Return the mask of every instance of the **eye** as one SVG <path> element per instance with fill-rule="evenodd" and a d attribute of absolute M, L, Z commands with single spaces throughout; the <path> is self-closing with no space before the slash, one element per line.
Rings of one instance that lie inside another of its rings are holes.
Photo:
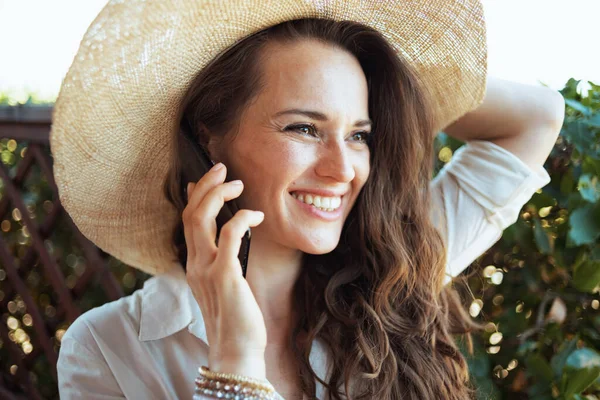
<path fill-rule="evenodd" d="M 356 141 L 364 143 L 368 143 L 370 141 L 370 137 L 371 133 L 366 131 L 361 131 L 353 134 L 352 138 Z"/>
<path fill-rule="evenodd" d="M 314 125 L 310 124 L 299 124 L 295 125 L 291 125 L 284 128 L 284 131 L 290 131 L 288 130 L 298 131 L 302 132 L 303 135 L 313 136 L 317 136 L 316 128 Z M 305 132 L 299 131 L 301 130 L 306 130 Z"/>

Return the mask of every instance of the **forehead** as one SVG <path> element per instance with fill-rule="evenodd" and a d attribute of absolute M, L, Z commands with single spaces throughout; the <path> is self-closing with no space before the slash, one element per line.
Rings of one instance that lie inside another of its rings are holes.
<path fill-rule="evenodd" d="M 285 101 L 287 105 L 296 106 L 301 106 L 306 103 L 322 107 L 346 103 L 345 107 L 351 105 L 365 107 L 367 99 L 367 85 L 365 76 L 357 59 L 347 51 L 315 40 L 303 40 L 293 43 L 269 43 L 264 47 L 261 67 L 264 83 L 263 100 L 270 101 L 275 106 Z"/>

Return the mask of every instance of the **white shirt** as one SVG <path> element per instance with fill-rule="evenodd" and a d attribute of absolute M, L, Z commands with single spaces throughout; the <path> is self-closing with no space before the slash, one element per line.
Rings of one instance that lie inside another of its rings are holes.
<path fill-rule="evenodd" d="M 85 312 L 68 328 L 63 337 L 57 366 L 60 399 L 192 399 L 199 365 L 208 365 L 208 344 L 202 315 L 181 268 L 165 273 L 145 280 L 143 288 L 130 295 Z M 550 177 L 542 166 L 534 170 L 513 154 L 492 142 L 475 140 L 470 141 L 456 151 L 451 159 L 430 183 L 434 204 L 444 211 L 447 221 L 446 229 L 447 249 L 446 283 L 459 274 L 500 238 L 504 229 L 515 222 L 522 207 L 536 191 L 550 182 Z M 310 362 L 319 377 L 327 382 L 329 358 L 326 347 L 317 339 L 310 352 Z M 317 398 L 324 399 L 324 388 L 317 381 Z"/>

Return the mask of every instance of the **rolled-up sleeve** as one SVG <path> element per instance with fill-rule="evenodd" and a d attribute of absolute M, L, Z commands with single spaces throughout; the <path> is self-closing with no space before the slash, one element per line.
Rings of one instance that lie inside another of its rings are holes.
<path fill-rule="evenodd" d="M 446 283 L 459 274 L 501 238 L 503 230 L 517 221 L 521 209 L 535 192 L 550 182 L 550 175 L 541 165 L 534 170 L 511 152 L 492 142 L 484 140 L 473 140 L 456 150 L 452 158 L 430 183 L 433 204 L 432 217 L 446 239 L 447 248 Z M 440 210 L 445 218 L 438 218 Z"/>
<path fill-rule="evenodd" d="M 112 372 L 101 354 L 88 347 L 93 342 L 86 337 L 91 337 L 84 321 L 76 320 L 69 328 L 62 339 L 57 366 L 59 395 L 61 400 L 78 399 L 95 399 L 102 400 L 125 399 L 123 394 Z"/>

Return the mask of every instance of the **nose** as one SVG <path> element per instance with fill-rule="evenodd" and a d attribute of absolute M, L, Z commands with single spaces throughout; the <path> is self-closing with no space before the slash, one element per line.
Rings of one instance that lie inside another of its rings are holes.
<path fill-rule="evenodd" d="M 354 178 L 356 173 L 351 150 L 347 148 L 346 143 L 342 140 L 330 140 L 322 149 L 319 159 L 315 168 L 317 175 L 330 178 L 340 182 L 351 182 Z"/>

